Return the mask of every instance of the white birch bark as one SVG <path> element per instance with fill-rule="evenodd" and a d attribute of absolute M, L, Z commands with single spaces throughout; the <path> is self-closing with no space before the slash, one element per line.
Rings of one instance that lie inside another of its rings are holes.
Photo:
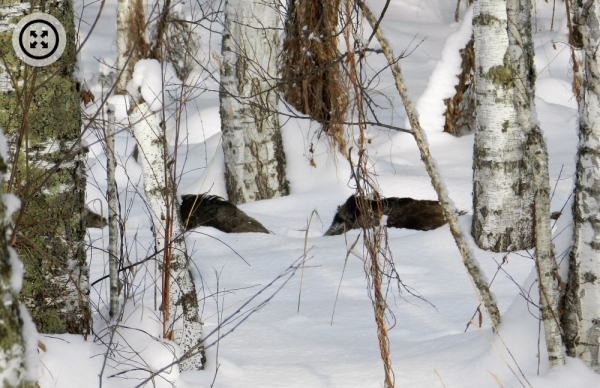
<path fill-rule="evenodd" d="M 420 153 L 435 190 L 454 239 L 463 259 L 463 263 L 471 280 L 477 289 L 481 303 L 487 312 L 494 330 L 496 330 L 501 321 L 500 313 L 483 273 L 478 266 L 473 253 L 466 243 L 456 215 L 456 209 L 446 190 L 428 147 L 426 134 L 422 129 L 417 116 L 414 111 L 403 81 L 401 70 L 389 45 L 379 28 L 375 34 L 381 46 L 392 71 L 397 89 L 403 101 Z M 373 29 L 377 21 L 369 9 L 362 1 L 358 0 L 358 4 L 360 5 L 367 20 Z"/>
<path fill-rule="evenodd" d="M 116 49 L 117 58 L 115 67 L 116 67 L 117 80 L 116 91 L 118 93 L 125 93 L 127 84 L 131 78 L 134 63 L 128 63 L 128 57 L 131 44 L 129 41 L 129 30 L 131 27 L 129 24 L 131 8 L 132 8 L 131 0 L 118 0 L 117 13 L 117 26 Z"/>
<path fill-rule="evenodd" d="M 117 219 L 118 215 L 117 208 L 117 190 L 115 172 L 117 165 L 115 155 L 114 139 L 115 133 L 115 112 L 113 107 L 109 105 L 108 112 L 108 124 L 105 136 L 106 143 L 107 169 L 107 199 L 109 211 L 108 219 L 109 223 L 109 243 L 108 247 L 109 263 L 110 294 L 109 313 L 110 317 L 114 317 L 118 316 L 119 306 L 118 269 L 118 255 L 117 250 L 118 230 Z"/>
<path fill-rule="evenodd" d="M 513 101 L 513 76 L 509 61 L 508 46 L 506 0 L 478 0 L 475 4 L 473 26 L 475 40 L 477 105 L 473 167 L 473 206 L 474 210 L 472 232 L 476 242 L 481 248 L 498 252 L 525 249 L 533 246 L 533 201 L 532 186 L 527 175 L 524 150 L 525 146 L 525 136 L 517 122 L 517 115 Z"/>
<path fill-rule="evenodd" d="M 202 325 L 199 316 L 197 295 L 189 266 L 189 261 L 179 213 L 168 198 L 176 192 L 165 166 L 168 161 L 164 143 L 164 130 L 161 125 L 160 113 L 151 111 L 146 102 L 135 102 L 130 115 L 134 133 L 139 149 L 139 159 L 143 169 L 145 198 L 152 218 L 156 249 L 163 258 L 163 271 L 168 272 L 163 276 L 168 276 L 168 306 L 162 305 L 163 316 L 167 318 L 165 336 L 177 343 L 188 357 L 179 363 L 181 371 L 202 369 L 204 362 L 204 354 L 201 343 L 202 339 Z M 170 264 L 165 268 L 166 258 L 170 256 Z"/>
<path fill-rule="evenodd" d="M 572 0 L 570 4 L 573 12 L 573 45 L 578 48 L 582 48 L 583 62 L 583 71 L 582 100 L 579 106 L 579 142 L 576 169 L 575 196 L 573 208 L 574 224 L 574 245 L 571 252 L 568 284 L 565 299 L 565 313 L 563 323 L 568 354 L 580 358 L 596 372 L 600 372 L 600 147 L 600 76 L 598 46 L 600 42 L 600 4 L 594 0 L 582 2 Z"/>
<path fill-rule="evenodd" d="M 280 130 L 279 118 L 277 114 L 279 97 L 276 89 L 277 67 L 276 59 L 280 49 L 278 34 L 281 27 L 280 15 L 275 8 L 276 2 L 233 0 L 227 0 L 225 6 L 225 28 L 222 47 L 223 63 L 221 70 L 220 108 L 222 135 L 226 172 L 226 182 L 229 200 L 237 204 L 287 195 L 289 190 L 285 175 L 285 158 Z"/>
<path fill-rule="evenodd" d="M 563 346 L 559 321 L 556 276 L 556 265 L 552 241 L 552 234 L 550 220 L 550 192 L 547 147 L 536 116 L 535 99 L 535 89 L 534 46 L 531 27 L 531 13 L 532 9 L 530 0 L 507 0 L 506 5 L 508 20 L 509 55 L 513 76 L 514 103 L 517 115 L 517 122 L 526 137 L 526 157 L 531 166 L 534 198 L 536 267 L 538 275 L 540 308 L 544 325 L 546 342 L 550 365 L 555 366 L 564 364 Z"/>

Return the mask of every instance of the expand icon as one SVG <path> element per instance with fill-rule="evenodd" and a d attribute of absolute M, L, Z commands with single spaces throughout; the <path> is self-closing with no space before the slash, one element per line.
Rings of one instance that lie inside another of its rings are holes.
<path fill-rule="evenodd" d="M 19 59 L 32 66 L 41 67 L 46 66 L 58 60 L 64 51 L 66 44 L 66 34 L 64 29 L 60 22 L 52 16 L 45 13 L 37 12 L 26 16 L 20 20 L 13 32 L 12 39 L 13 47 Z"/>

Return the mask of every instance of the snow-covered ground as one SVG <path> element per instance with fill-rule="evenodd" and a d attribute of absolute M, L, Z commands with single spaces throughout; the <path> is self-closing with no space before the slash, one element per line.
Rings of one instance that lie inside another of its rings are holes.
<path fill-rule="evenodd" d="M 359 232 L 353 230 L 345 236 L 322 237 L 339 205 L 353 192 L 347 161 L 328 150 L 325 140 L 316 138 L 317 125 L 289 119 L 283 129 L 291 196 L 241 205 L 241 209 L 264 224 L 273 234 L 226 234 L 211 228 L 197 228 L 186 237 L 194 266 L 207 337 L 207 365 L 204 371 L 179 373 L 173 369 L 154 381 L 155 386 L 214 387 L 380 387 L 384 378 L 376 334 L 376 328 L 360 255 L 345 255 Z M 550 371 L 536 308 L 525 301 L 524 294 L 537 303 L 532 260 L 528 252 L 516 252 L 507 256 L 473 249 L 497 299 L 504 320 L 496 336 L 485 317 L 483 328 L 467 327 L 479 304 L 447 226 L 427 232 L 389 229 L 390 249 L 403 283 L 422 300 L 392 285 L 388 292 L 391 359 L 397 387 L 600 387 L 600 378 L 577 360 L 569 358 L 566 366 Z M 458 139 L 442 132 L 443 99 L 450 96 L 461 64 L 458 52 L 470 37 L 469 16 L 461 7 L 462 24 L 454 22 L 455 0 L 396 0 L 391 3 L 382 26 L 396 53 L 411 52 L 400 61 L 410 94 L 420 114 L 433 154 L 456 207 L 469 213 L 459 218 L 465 233 L 470 230 L 473 134 Z M 106 347 L 93 336 L 41 335 L 45 347 L 38 370 L 41 387 L 134 387 L 147 372 L 122 372 L 136 368 L 157 370 L 171 361 L 172 345 L 161 340 L 150 276 L 155 276 L 153 261 L 136 269 L 134 296 L 126 308 L 124 326 L 114 334 L 121 351 L 112 354 L 103 370 Z M 571 93 L 565 9 L 557 8 L 552 32 L 550 28 L 553 2 L 536 1 L 537 112 L 549 145 L 551 184 L 555 188 L 551 210 L 565 210 L 555 227 L 556 253 L 563 258 L 571 237 L 568 199 L 573 188 L 574 156 L 577 142 L 576 103 Z M 181 125 L 178 167 L 181 172 L 179 194 L 207 192 L 226 197 L 218 108 L 218 84 L 204 73 L 198 73 L 204 92 L 188 103 Z M 369 153 L 380 189 L 385 196 L 437 199 L 411 135 L 373 127 L 369 133 Z M 150 220 L 140 197 L 142 190 L 140 166 L 130 157 L 135 141 L 124 131 L 117 136 L 117 150 L 122 161 L 117 173 L 123 211 L 127 213 L 126 247 L 132 263 L 142 259 L 152 251 Z M 117 0 L 107 0 L 97 25 L 82 50 L 80 74 L 99 101 L 102 96 L 101 83 L 115 59 L 114 41 Z M 88 200 L 91 206 L 108 214 L 104 197 L 106 159 L 94 133 L 90 133 Z M 405 126 L 405 113 L 389 73 L 383 72 L 376 90 L 388 96 L 379 115 L 384 122 Z M 108 230 L 89 230 L 92 282 L 107 273 L 103 250 L 108 242 Z M 91 296 L 97 307 L 94 326 L 99 335 L 106 334 L 107 282 L 96 284 Z M 75 7 L 83 14 L 80 37 L 86 37 L 101 5 L 78 0 Z M 202 63 L 215 70 L 210 50 L 219 53 L 220 35 L 202 35 Z M 121 97 L 110 97 L 122 119 L 126 112 Z M 384 67 L 383 55 L 372 57 L 373 69 Z M 383 8 L 383 0 L 368 1 L 376 14 Z M 304 266 L 291 275 L 306 251 Z M 310 165 L 312 142 L 316 167 Z M 134 348 L 138 355 L 125 352 Z"/>

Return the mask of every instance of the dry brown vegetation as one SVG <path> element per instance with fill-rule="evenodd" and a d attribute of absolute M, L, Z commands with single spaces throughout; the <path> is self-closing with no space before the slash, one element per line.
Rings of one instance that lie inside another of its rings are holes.
<path fill-rule="evenodd" d="M 343 123 L 348 106 L 348 95 L 340 64 L 342 58 L 337 49 L 338 14 L 341 0 L 298 0 L 290 1 L 285 28 L 285 39 L 283 44 L 280 67 L 282 80 L 281 91 L 284 98 L 291 106 L 321 123 L 323 130 L 342 153 L 345 153 L 346 143 Z"/>

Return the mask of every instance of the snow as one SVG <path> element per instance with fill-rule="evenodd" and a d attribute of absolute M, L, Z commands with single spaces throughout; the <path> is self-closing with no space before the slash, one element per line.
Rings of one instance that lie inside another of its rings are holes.
<path fill-rule="evenodd" d="M 35 325 L 26 307 L 20 304 L 19 309 L 20 317 L 22 321 L 22 335 L 25 341 L 25 357 L 24 357 L 26 369 L 24 375 L 24 379 L 31 381 L 37 381 L 39 376 L 38 371 L 39 360 L 38 347 L 39 334 L 38 333 Z"/>
<path fill-rule="evenodd" d="M 8 156 L 7 139 L 3 132 L 3 131 L 0 130 L 0 158 L 1 156 L 3 160 L 6 161 Z"/>
<path fill-rule="evenodd" d="M 446 109 L 444 103 L 444 99 L 452 97 L 456 93 L 455 86 L 458 82 L 458 76 L 461 72 L 461 67 L 462 61 L 460 53 L 456 48 L 464 48 L 472 37 L 472 27 L 471 22 L 473 15 L 473 9 L 471 6 L 464 16 L 456 32 L 449 35 L 445 43 L 440 60 L 438 61 L 430 78 L 427 88 L 419 100 L 416 109 L 420 113 L 421 125 L 425 130 L 442 132 L 443 130 L 445 119 L 443 115 Z"/>
<path fill-rule="evenodd" d="M 10 281 L 11 289 L 13 293 L 18 294 L 22 290 L 24 270 L 24 265 L 13 248 L 9 247 L 8 251 L 9 253 L 9 259 L 11 270 L 11 277 Z"/>
<path fill-rule="evenodd" d="M 2 201 L 4 205 L 4 215 L 6 219 L 11 219 L 14 212 L 20 209 L 21 203 L 19 198 L 13 194 L 9 193 L 4 193 L 6 194 L 2 194 Z"/>
<path fill-rule="evenodd" d="M 8 386 L 17 386 L 20 380 L 20 361 L 19 357 L 13 357 L 9 359 L 5 356 L 5 351 L 0 354 L 0 378 L 2 382 Z M 22 350 L 18 344 L 13 344 L 12 348 L 6 350 L 6 353 L 9 354 L 19 355 Z"/>
<path fill-rule="evenodd" d="M 137 62 L 134 67 L 133 78 L 127 86 L 127 91 L 133 98 L 138 100 L 141 98 L 148 103 L 152 111 L 159 111 L 163 106 L 163 100 L 167 96 L 167 103 L 172 102 L 177 96 L 173 94 L 176 89 L 176 85 L 181 84 L 176 75 L 173 66 L 167 63 L 164 67 L 159 61 L 152 59 L 144 59 Z"/>
<path fill-rule="evenodd" d="M 318 126 L 306 120 L 281 120 L 291 196 L 241 205 L 241 209 L 264 224 L 273 234 L 226 234 L 204 226 L 187 234 L 208 349 L 206 370 L 180 373 L 172 367 L 155 380 L 156 386 L 215 387 L 379 387 L 383 378 L 372 305 L 366 288 L 361 242 L 347 255 L 360 231 L 351 231 L 345 236 L 323 237 L 337 209 L 354 190 L 347 159 L 329 149 L 326 139 L 318 135 Z M 451 94 L 460 66 L 458 52 L 471 34 L 461 5 L 461 23 L 454 22 L 455 0 L 405 0 L 392 2 L 381 27 L 397 54 L 411 53 L 399 61 L 446 188 L 457 209 L 469 212 L 458 219 L 481 269 L 486 274 L 503 317 L 498 336 L 492 333 L 487 316 L 480 331 L 470 321 L 478 322 L 478 301 L 447 225 L 428 232 L 389 229 L 389 242 L 396 268 L 406 289 L 390 282 L 388 292 L 391 358 L 397 387 L 585 387 L 600 386 L 600 378 L 576 359 L 568 358 L 566 366 L 550 370 L 535 306 L 538 298 L 530 252 L 499 254 L 479 250 L 470 238 L 473 135 L 455 138 L 441 132 L 443 100 Z M 106 352 L 113 322 L 108 317 L 108 281 L 99 282 L 92 289 L 91 298 L 94 309 L 94 333 L 86 338 L 69 335 L 40 335 L 48 351 L 41 353 L 37 371 L 41 387 L 78 388 L 100 386 L 109 388 L 136 387 L 148 374 L 170 364 L 179 348 L 160 338 L 159 305 L 155 307 L 153 280 L 155 273 L 154 261 L 149 260 L 128 274 L 132 283 L 120 327 L 115 328 L 111 352 Z M 550 31 L 552 3 L 537 2 L 536 62 L 538 71 L 536 107 L 549 147 L 553 211 L 565 210 L 554 227 L 556 252 L 562 260 L 561 273 L 566 280 L 565 253 L 571 241 L 569 196 L 572 192 L 577 119 L 576 104 L 570 91 L 570 71 L 568 42 L 565 10 L 557 6 L 554 31 Z M 178 141 L 171 142 L 179 175 L 179 194 L 207 192 L 226 197 L 219 125 L 218 83 L 200 69 L 186 81 L 193 82 L 193 96 L 182 111 Z M 384 196 L 437 199 L 411 135 L 373 127 L 368 131 L 369 153 L 376 182 Z M 142 199 L 141 169 L 131 156 L 135 144 L 127 130 L 117 133 L 117 180 L 126 229 L 124 245 L 131 264 L 153 254 L 151 223 Z M 82 50 L 80 74 L 98 100 L 85 110 L 94 114 L 100 97 L 105 95 L 115 57 L 114 46 L 116 0 L 107 0 L 100 21 Z M 85 133 L 89 145 L 87 203 L 107 216 L 105 159 L 98 133 Z M 144 98 L 156 112 L 162 108 L 162 73 L 172 78 L 172 70 L 153 61 L 142 61 L 130 91 Z M 405 114 L 389 73 L 384 71 L 376 85 L 380 121 L 396 125 L 405 122 Z M 91 283 L 107 273 L 107 230 L 89 229 Z M 220 34 L 203 35 L 200 63 L 217 78 L 218 64 L 211 51 L 220 51 Z M 75 10 L 84 14 L 79 38 L 82 42 L 101 4 L 78 1 Z M 113 96 L 107 101 L 116 106 L 117 121 L 125 121 L 126 103 L 122 97 Z M 383 56 L 371 55 L 373 70 L 385 66 Z M 376 16 L 383 7 L 384 0 L 369 2 Z M 181 91 L 173 77 L 172 93 Z"/>

